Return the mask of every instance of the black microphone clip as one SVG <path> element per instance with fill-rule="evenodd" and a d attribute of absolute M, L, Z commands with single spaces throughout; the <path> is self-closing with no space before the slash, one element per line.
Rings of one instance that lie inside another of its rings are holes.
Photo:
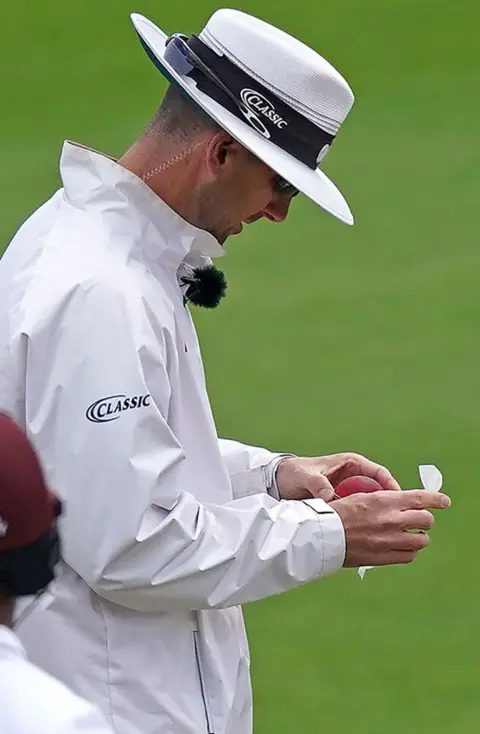
<path fill-rule="evenodd" d="M 184 305 L 188 301 L 197 306 L 212 309 L 217 307 L 222 299 L 225 295 L 227 287 L 226 279 L 224 273 L 211 264 L 203 267 L 192 268 L 191 274 L 185 275 L 181 277 L 182 284 L 188 286 L 184 292 Z"/>

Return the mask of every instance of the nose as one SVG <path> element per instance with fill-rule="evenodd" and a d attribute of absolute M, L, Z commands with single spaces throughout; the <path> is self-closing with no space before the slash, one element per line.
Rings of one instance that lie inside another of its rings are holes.
<path fill-rule="evenodd" d="M 262 213 L 265 218 L 273 222 L 283 222 L 287 217 L 292 199 L 287 196 L 278 195 L 273 197 L 269 203 L 264 209 Z"/>

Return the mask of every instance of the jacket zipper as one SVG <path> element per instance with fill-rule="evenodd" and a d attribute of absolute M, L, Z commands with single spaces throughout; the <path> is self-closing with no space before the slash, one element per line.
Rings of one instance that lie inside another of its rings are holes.
<path fill-rule="evenodd" d="M 198 630 L 194 629 L 193 633 L 194 649 L 196 662 L 200 685 L 201 694 L 204 706 L 208 734 L 215 734 L 213 726 L 212 719 L 209 708 L 204 680 L 203 670 L 199 648 L 198 637 Z"/>

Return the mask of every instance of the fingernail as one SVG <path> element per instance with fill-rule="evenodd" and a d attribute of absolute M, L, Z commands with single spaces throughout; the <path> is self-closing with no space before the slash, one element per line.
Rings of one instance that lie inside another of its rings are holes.
<path fill-rule="evenodd" d="M 449 497 L 446 495 L 442 495 L 441 500 L 441 506 L 445 508 L 447 508 L 451 505 L 451 501 Z"/>

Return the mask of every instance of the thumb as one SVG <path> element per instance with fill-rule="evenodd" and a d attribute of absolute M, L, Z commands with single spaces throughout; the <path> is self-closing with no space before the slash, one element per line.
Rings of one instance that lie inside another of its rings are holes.
<path fill-rule="evenodd" d="M 329 502 L 334 499 L 335 495 L 334 489 L 328 478 L 322 473 L 320 472 L 309 477 L 306 487 L 314 498 L 320 498 L 327 502 Z"/>

